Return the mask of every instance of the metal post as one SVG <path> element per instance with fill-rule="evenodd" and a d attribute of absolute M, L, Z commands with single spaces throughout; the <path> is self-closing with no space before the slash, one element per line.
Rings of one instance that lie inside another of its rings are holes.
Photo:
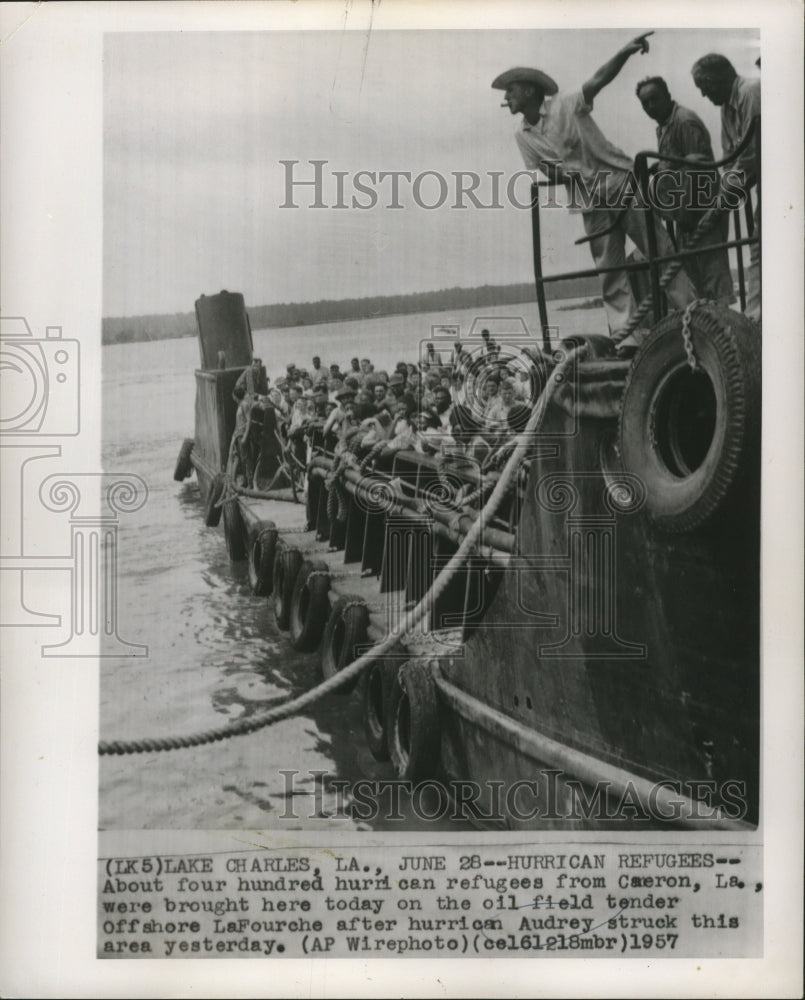
<path fill-rule="evenodd" d="M 658 253 L 657 236 L 654 227 L 654 218 L 648 193 L 648 171 L 646 159 L 638 155 L 635 161 L 635 170 L 640 187 L 641 195 L 643 199 L 648 242 L 652 301 L 654 323 L 658 322 L 664 312 L 662 305 L 662 293 L 660 289 L 660 282 L 659 265 L 656 260 Z"/>
<path fill-rule="evenodd" d="M 541 240 L 539 210 L 539 183 L 533 182 L 531 188 L 531 212 L 534 271 L 539 317 L 542 334 L 544 351 L 550 352 L 551 346 L 543 279 L 541 257 Z"/>
<path fill-rule="evenodd" d="M 746 304 L 745 277 L 743 259 L 743 249 L 740 245 L 735 247 L 736 251 L 740 304 L 741 308 L 741 312 L 745 312 Z M 733 213 L 735 233 L 736 239 L 741 239 L 741 222 L 740 209 L 736 208 Z"/>

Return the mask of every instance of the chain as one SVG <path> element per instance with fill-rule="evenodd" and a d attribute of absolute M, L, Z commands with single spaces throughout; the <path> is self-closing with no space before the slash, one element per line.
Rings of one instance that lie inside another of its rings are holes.
<path fill-rule="evenodd" d="M 698 304 L 700 300 L 693 300 L 685 309 L 682 319 L 682 336 L 684 348 L 691 371 L 696 372 L 699 370 L 699 365 L 695 355 L 690 330 L 690 322 L 693 311 Z"/>
<path fill-rule="evenodd" d="M 329 570 L 311 570 L 305 577 L 306 582 L 311 580 L 315 578 L 330 578 L 331 574 L 330 574 Z"/>
<path fill-rule="evenodd" d="M 343 617 L 347 611 L 353 608 L 358 607 L 363 607 L 368 609 L 367 603 L 361 599 L 348 601 L 343 607 L 341 611 L 341 616 Z"/>
<path fill-rule="evenodd" d="M 684 347 L 690 369 L 694 372 L 700 371 L 701 367 L 695 355 L 690 328 L 690 324 L 694 310 L 700 306 L 712 304 L 710 300 L 701 298 L 694 300 L 685 308 L 682 319 L 682 335 Z"/>

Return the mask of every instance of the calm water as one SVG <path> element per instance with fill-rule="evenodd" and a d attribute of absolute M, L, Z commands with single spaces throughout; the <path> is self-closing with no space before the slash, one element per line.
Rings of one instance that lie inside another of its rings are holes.
<path fill-rule="evenodd" d="M 195 477 L 180 485 L 172 480 L 173 467 L 183 437 L 193 437 L 194 369 L 199 363 L 195 338 L 104 347 L 104 466 L 107 471 L 137 473 L 149 486 L 149 500 L 141 511 L 123 517 L 120 532 L 120 634 L 126 641 L 148 644 L 147 658 L 101 661 L 101 740 L 192 734 L 260 710 L 275 700 L 307 690 L 319 680 L 318 654 L 294 654 L 284 633 L 277 632 L 267 600 L 251 596 L 244 564 L 229 564 L 221 529 L 205 529 Z M 392 778 L 390 765 L 376 763 L 364 746 L 357 695 L 325 698 L 304 714 L 254 734 L 195 749 L 100 759 L 99 825 L 103 828 L 221 829 L 356 826 L 350 819 L 316 818 L 316 812 L 332 813 L 334 801 L 328 790 L 317 800 L 311 771 L 326 771 L 340 779 Z M 495 337 L 517 328 L 520 316 L 532 332 L 537 330 L 535 303 L 517 307 L 391 317 L 376 320 L 254 332 L 254 347 L 274 377 L 291 361 L 308 367 L 313 355 L 345 365 L 353 355 L 371 357 L 378 367 L 392 367 L 397 360 L 415 358 L 419 341 L 440 325 L 459 324 L 464 337 L 479 316 Z M 549 315 L 562 336 L 581 331 L 604 332 L 606 328 L 602 309 L 554 310 Z M 300 772 L 291 793 L 278 772 L 289 768 Z M 278 821 L 290 802 L 300 819 Z"/>

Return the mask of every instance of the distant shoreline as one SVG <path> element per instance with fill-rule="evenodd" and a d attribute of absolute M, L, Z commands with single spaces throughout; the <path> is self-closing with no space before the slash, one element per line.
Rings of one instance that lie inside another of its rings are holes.
<path fill-rule="evenodd" d="M 570 305 L 558 306 L 556 307 L 557 311 L 580 310 L 599 308 L 604 308 L 604 303 L 603 298 L 599 296 L 595 296 L 584 301 Z"/>
<path fill-rule="evenodd" d="M 535 296 L 533 283 L 520 283 L 500 286 L 487 285 L 475 288 L 454 288 L 412 294 L 318 301 L 306 303 L 285 303 L 247 307 L 252 329 L 276 329 L 334 322 L 370 320 L 388 316 L 480 308 L 533 301 Z M 102 321 L 102 345 L 173 339 L 196 336 L 195 312 L 124 317 L 105 317 Z M 578 298 L 594 295 L 599 289 L 598 280 L 594 277 L 561 282 L 563 295 L 557 294 L 557 283 L 545 288 L 548 300 Z M 583 304 L 580 308 L 592 308 L 591 304 Z"/>

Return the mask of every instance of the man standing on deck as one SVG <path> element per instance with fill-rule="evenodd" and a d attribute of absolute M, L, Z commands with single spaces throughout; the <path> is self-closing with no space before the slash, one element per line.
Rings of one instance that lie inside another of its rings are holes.
<path fill-rule="evenodd" d="M 739 146 L 754 119 L 761 114 L 760 81 L 739 76 L 730 62 L 723 55 L 712 53 L 699 58 L 691 69 L 694 82 L 704 97 L 721 109 L 722 147 L 724 156 L 729 156 Z M 746 192 L 760 180 L 760 136 L 758 131 L 748 146 L 729 167 L 743 173 Z M 750 247 L 750 263 L 747 274 L 747 293 L 746 314 L 759 321 L 761 312 L 760 293 L 760 251 L 758 243 Z M 760 190 L 755 215 L 755 234 L 760 238 L 761 221 Z"/>
<path fill-rule="evenodd" d="M 557 85 L 548 75 L 537 69 L 517 68 L 506 71 L 493 81 L 492 88 L 505 90 L 505 103 L 511 114 L 523 114 L 522 124 L 515 135 L 527 168 L 543 171 L 550 181 L 569 185 L 571 211 L 581 212 L 596 267 L 617 267 L 625 262 L 625 238 L 627 234 L 646 256 L 649 251 L 645 213 L 633 205 L 623 211 L 605 206 L 617 204 L 632 176 L 632 161 L 626 154 L 607 141 L 591 117 L 594 99 L 601 90 L 614 79 L 632 54 L 648 52 L 648 32 L 632 40 L 590 78 L 579 91 L 559 94 Z M 603 298 L 611 336 L 621 341 L 636 309 L 626 271 L 615 270 L 601 275 Z M 682 270 L 669 285 L 665 293 L 676 308 L 684 308 L 695 296 L 688 277 Z M 673 251 L 672 243 L 663 228 L 657 224 L 657 247 L 661 254 Z"/>
<path fill-rule="evenodd" d="M 252 398 L 257 395 L 266 395 L 268 391 L 268 380 L 265 368 L 260 357 L 254 357 L 249 365 L 241 374 L 236 381 L 233 393 L 238 392 L 238 399 L 243 398 L 243 394 Z"/>
<path fill-rule="evenodd" d="M 659 161 L 655 190 L 659 198 L 663 196 L 663 180 L 673 181 L 682 190 L 683 203 L 672 215 L 677 227 L 679 249 L 684 249 L 708 205 L 700 208 L 691 203 L 694 192 L 717 192 L 720 185 L 716 169 L 705 171 L 695 169 L 695 160 L 713 162 L 714 158 L 709 131 L 696 113 L 676 103 L 672 98 L 663 77 L 648 77 L 637 85 L 636 94 L 646 114 L 657 123 L 657 151 L 664 155 L 694 160 L 691 169 Z M 684 259 L 684 267 L 696 287 L 699 296 L 727 306 L 734 301 L 733 285 L 727 249 Z M 728 239 L 729 217 L 726 211 L 714 226 L 697 241 L 699 248 L 724 242 Z"/>

